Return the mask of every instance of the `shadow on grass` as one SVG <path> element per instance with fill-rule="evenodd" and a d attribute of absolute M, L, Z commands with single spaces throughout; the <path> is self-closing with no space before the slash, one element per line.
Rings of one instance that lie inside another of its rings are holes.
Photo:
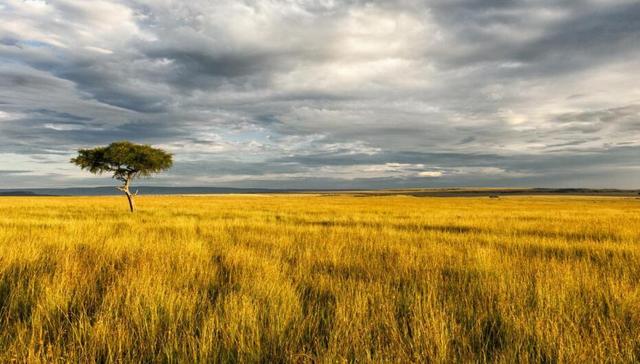
<path fill-rule="evenodd" d="M 312 357 L 318 358 L 328 348 L 335 319 L 336 309 L 336 298 L 334 294 L 328 290 L 315 286 L 302 283 L 298 288 L 299 295 L 301 299 L 303 316 L 302 323 L 302 331 L 300 339 L 303 351 L 310 353 Z"/>

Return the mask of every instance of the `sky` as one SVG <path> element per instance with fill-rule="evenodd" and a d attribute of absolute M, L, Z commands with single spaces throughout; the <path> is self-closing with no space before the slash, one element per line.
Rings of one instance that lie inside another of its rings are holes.
<path fill-rule="evenodd" d="M 523 1 L 501 0 L 364 1 L 304 0 L 173 1 L 167 0 L 78 1 L 0 0 L 0 188 L 98 186 L 114 184 L 108 176 L 94 176 L 68 163 L 76 150 L 126 139 L 163 148 L 175 154 L 172 170 L 138 183 L 149 185 L 285 188 L 388 188 L 460 186 L 599 187 L 640 188 L 640 2 L 623 0 Z"/>

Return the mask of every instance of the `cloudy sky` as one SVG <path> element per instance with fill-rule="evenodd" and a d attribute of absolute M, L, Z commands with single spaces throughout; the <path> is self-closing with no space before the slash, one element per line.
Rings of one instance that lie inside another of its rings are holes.
<path fill-rule="evenodd" d="M 112 183 L 108 177 L 94 177 L 68 163 L 76 149 L 124 139 L 160 146 L 175 154 L 173 170 L 141 183 L 162 185 L 309 188 L 477 186 L 640 187 L 640 2 L 619 0 L 527 1 L 496 0 L 368 1 L 307 0 L 181 1 L 160 0 L 84 1 L 0 0 L 0 188 L 105 185 Z"/>

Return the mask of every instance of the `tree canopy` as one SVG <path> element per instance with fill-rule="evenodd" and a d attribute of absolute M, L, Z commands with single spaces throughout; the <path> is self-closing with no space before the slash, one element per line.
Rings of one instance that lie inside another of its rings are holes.
<path fill-rule="evenodd" d="M 161 149 L 154 148 L 148 145 L 135 144 L 128 141 L 118 141 L 111 144 L 105 147 L 98 147 L 90 149 L 80 149 L 76 158 L 71 159 L 71 162 L 77 165 L 83 169 L 95 174 L 113 173 L 113 177 L 126 183 L 130 180 L 137 177 L 146 176 L 163 171 L 171 167 L 173 162 L 171 154 Z"/>
<path fill-rule="evenodd" d="M 172 155 L 164 150 L 145 145 L 135 144 L 128 141 L 118 141 L 111 144 L 105 147 L 98 147 L 90 149 L 82 149 L 78 150 L 78 156 L 71 159 L 71 162 L 94 174 L 113 173 L 113 178 L 122 181 L 123 185 L 116 188 L 125 193 L 128 200 L 131 212 L 135 209 L 133 198 L 138 193 L 132 194 L 129 190 L 131 181 L 135 178 L 146 176 L 166 170 L 172 166 Z"/>

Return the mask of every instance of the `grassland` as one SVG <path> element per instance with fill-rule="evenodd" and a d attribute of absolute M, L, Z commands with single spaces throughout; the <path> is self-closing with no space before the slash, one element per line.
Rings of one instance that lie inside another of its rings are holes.
<path fill-rule="evenodd" d="M 139 197 L 139 211 L 131 215 L 123 197 L 78 197 L 0 198 L 0 362 L 211 362 L 339 362 L 348 361 L 371 362 L 640 362 L 640 200 L 632 198 L 556 197 L 453 198 L 314 196 L 243 196 L 193 197 Z"/>

